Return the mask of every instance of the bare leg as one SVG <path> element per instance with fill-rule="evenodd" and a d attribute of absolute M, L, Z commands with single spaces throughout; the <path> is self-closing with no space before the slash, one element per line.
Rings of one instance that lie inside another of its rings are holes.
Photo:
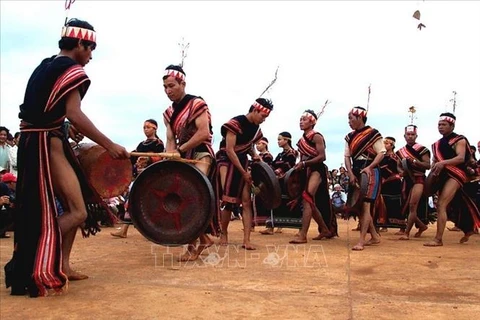
<path fill-rule="evenodd" d="M 62 141 L 58 138 L 51 138 L 51 143 L 50 148 L 51 152 L 50 159 L 51 165 L 52 181 L 55 193 L 64 207 L 64 214 L 57 218 L 58 223 L 62 236 L 62 266 L 63 270 L 70 280 L 79 280 L 88 278 L 88 276 L 79 274 L 71 269 L 69 264 L 71 251 L 77 229 L 86 219 L 87 213 L 78 179 L 72 167 L 66 158 L 64 153 Z"/>
<path fill-rule="evenodd" d="M 450 178 L 446 182 L 442 189 L 438 199 L 437 208 L 437 230 L 435 238 L 431 241 L 423 244 L 426 246 L 442 246 L 443 244 L 442 240 L 447 220 L 447 207 L 454 197 L 456 192 L 460 187 L 460 186 L 455 180 Z"/>
<path fill-rule="evenodd" d="M 181 255 L 178 259 L 178 261 L 192 261 L 197 259 L 198 257 L 198 255 L 196 249 L 196 244 L 197 240 L 195 240 L 193 241 L 187 245 L 187 249 L 185 253 Z"/>
<path fill-rule="evenodd" d="M 365 239 L 368 230 L 370 230 L 372 237 L 372 241 L 378 243 L 380 240 L 378 233 L 377 233 L 373 224 L 373 220 L 370 213 L 370 207 L 372 205 L 368 202 L 364 202 L 363 205 L 362 212 L 360 216 L 360 238 L 358 244 L 351 248 L 354 250 L 359 251 L 363 250 L 366 243 Z"/>
<path fill-rule="evenodd" d="M 227 210 L 222 210 L 221 213 L 221 235 L 219 244 L 222 246 L 226 246 L 228 243 L 228 228 L 230 220 L 231 215 L 231 211 Z"/>
<path fill-rule="evenodd" d="M 244 228 L 243 233 L 244 231 L 244 236 L 243 243 L 242 247 L 247 250 L 256 250 L 256 248 L 251 244 L 250 239 L 252 219 L 252 205 L 250 193 L 250 185 L 245 184 L 243 188 L 242 195 L 242 201 L 243 215 L 242 213 L 243 220 L 242 220 Z"/>
<path fill-rule="evenodd" d="M 424 185 L 422 184 L 414 184 L 410 194 L 409 210 L 409 214 L 407 222 L 407 226 L 405 231 L 405 235 L 404 235 L 398 239 L 403 240 L 409 240 L 410 233 L 413 226 L 416 222 L 419 226 L 420 231 L 414 236 L 419 238 L 420 234 L 429 228 L 418 219 L 417 209 L 418 211 L 418 205 L 423 193 Z"/>

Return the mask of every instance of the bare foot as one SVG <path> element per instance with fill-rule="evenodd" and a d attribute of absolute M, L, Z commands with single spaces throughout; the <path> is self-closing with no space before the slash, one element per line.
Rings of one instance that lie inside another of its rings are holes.
<path fill-rule="evenodd" d="M 403 236 L 398 239 L 400 240 L 409 240 L 409 235 L 405 234 Z"/>
<path fill-rule="evenodd" d="M 388 232 L 388 228 L 384 227 L 383 227 L 379 229 L 379 232 Z"/>
<path fill-rule="evenodd" d="M 69 272 L 65 272 L 65 273 L 70 281 L 75 281 L 84 280 L 89 278 L 87 275 L 71 270 Z"/>
<path fill-rule="evenodd" d="M 455 226 L 453 227 L 448 227 L 446 228 L 450 231 L 457 231 L 457 232 L 462 230 Z"/>
<path fill-rule="evenodd" d="M 115 237 L 124 238 L 125 238 L 128 236 L 121 231 L 123 230 L 121 230 L 117 232 L 111 232 L 110 234 Z"/>
<path fill-rule="evenodd" d="M 288 242 L 292 244 L 300 244 L 307 243 L 307 239 L 306 238 L 296 237 L 292 240 Z"/>
<path fill-rule="evenodd" d="M 282 231 L 283 233 L 282 228 L 276 228 L 278 229 L 274 232 L 277 233 L 282 233 Z"/>
<path fill-rule="evenodd" d="M 423 245 L 428 247 L 432 247 L 443 246 L 443 242 L 440 240 L 434 239 L 434 240 L 424 243 Z"/>
<path fill-rule="evenodd" d="M 358 227 L 352 229 L 351 231 L 360 231 L 360 226 L 356 226 Z M 362 250 L 363 250 L 363 249 L 362 248 Z"/>
<path fill-rule="evenodd" d="M 273 229 L 274 228 L 268 228 L 266 229 L 259 232 L 259 233 L 263 235 L 272 235 L 274 234 Z"/>
<path fill-rule="evenodd" d="M 196 250 L 198 255 L 202 254 L 203 251 L 208 248 L 212 246 L 214 243 L 210 238 L 208 235 L 204 234 L 205 235 L 200 236 L 200 243 Z"/>
<path fill-rule="evenodd" d="M 401 229 L 397 232 L 395 233 L 393 234 L 395 235 L 405 235 L 405 230 Z"/>
<path fill-rule="evenodd" d="M 220 239 L 219 245 L 222 246 L 227 246 L 228 244 L 228 233 L 225 232 L 221 234 Z"/>
<path fill-rule="evenodd" d="M 252 245 L 249 243 L 247 244 L 243 244 L 242 247 L 243 249 L 248 250 L 256 250 L 256 248 Z"/>
<path fill-rule="evenodd" d="M 464 243 L 468 241 L 470 236 L 476 233 L 474 232 L 470 232 L 466 233 L 460 240 L 460 243 Z"/>
<path fill-rule="evenodd" d="M 359 243 L 351 248 L 353 249 L 351 250 L 356 251 L 360 251 L 364 250 L 364 244 L 360 243 Z"/>
<path fill-rule="evenodd" d="M 367 241 L 364 245 L 364 246 L 368 246 L 378 244 L 382 241 L 378 238 L 378 239 L 371 238 L 371 239 Z"/>
<path fill-rule="evenodd" d="M 428 229 L 428 227 L 427 226 L 423 226 L 425 227 L 422 227 L 415 233 L 414 237 L 417 238 L 421 237 L 422 233 Z"/>
<path fill-rule="evenodd" d="M 321 233 L 316 237 L 312 238 L 312 240 L 321 240 L 325 238 L 325 239 L 329 239 L 333 237 L 333 236 L 332 232 L 327 232 L 329 233 Z"/>
<path fill-rule="evenodd" d="M 199 255 L 197 251 L 196 250 L 194 251 L 188 251 L 182 255 L 178 258 L 178 261 L 184 262 L 185 261 L 193 261 L 197 259 Z"/>

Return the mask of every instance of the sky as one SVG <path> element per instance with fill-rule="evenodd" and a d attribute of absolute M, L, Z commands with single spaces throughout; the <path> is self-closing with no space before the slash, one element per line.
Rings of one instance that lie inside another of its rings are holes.
<path fill-rule="evenodd" d="M 415 123 L 419 128 L 418 142 L 428 147 L 440 137 L 436 127 L 440 112 L 452 111 L 453 91 L 457 92 L 456 99 L 457 133 L 464 134 L 474 145 L 480 138 L 480 1 L 210 1 L 99 1 L 77 0 L 72 4 L 69 16 L 89 21 L 97 32 L 97 48 L 93 53 L 93 60 L 84 68 L 92 82 L 81 108 L 100 130 L 113 140 L 132 151 L 143 138 L 143 121 L 152 117 L 159 122 L 158 136 L 166 141 L 162 115 L 170 103 L 163 90 L 162 76 L 166 65 L 181 63 L 180 42 L 190 44 L 184 66 L 187 76 L 187 93 L 202 96 L 210 107 L 214 134 L 214 150 L 219 149 L 221 125 L 234 116 L 247 113 L 250 106 L 271 81 L 278 65 L 278 81 L 264 97 L 272 99 L 275 108 L 262 126 L 263 133 L 270 140 L 269 149 L 275 156 L 280 150 L 276 144 L 278 133 L 289 130 L 295 144 L 301 136 L 299 118 L 305 109 L 320 110 L 326 99 L 331 101 L 315 127 L 326 139 L 326 163 L 332 170 L 343 163 L 344 136 L 351 130 L 348 125 L 347 114 L 354 105 L 366 106 L 369 86 L 371 91 L 367 124 L 378 129 L 385 136 L 394 136 L 397 141 L 397 149 L 404 144 L 403 129 L 410 121 L 408 110 L 409 106 L 416 106 Z M 41 60 L 58 53 L 58 41 L 65 18 L 64 1 L 16 1 L 0 0 L 0 124 L 18 132 L 18 113 L 28 79 Z M 422 13 L 419 21 L 411 17 L 417 9 Z M 427 28 L 417 30 L 420 20 Z"/>

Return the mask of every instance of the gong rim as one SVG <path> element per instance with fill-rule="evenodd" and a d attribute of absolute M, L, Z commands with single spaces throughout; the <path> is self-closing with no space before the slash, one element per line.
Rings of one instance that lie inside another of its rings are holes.
<path fill-rule="evenodd" d="M 169 160 L 164 160 L 155 163 L 146 168 L 135 180 L 132 186 L 129 199 L 129 211 L 133 224 L 145 238 L 157 244 L 168 246 L 178 246 L 190 243 L 198 238 L 207 228 L 212 218 L 216 207 L 214 190 L 207 176 L 194 166 L 184 162 Z M 187 232 L 178 229 L 179 223 L 188 227 Z M 196 203 L 195 199 L 201 199 Z M 194 215 L 189 213 L 194 211 Z M 182 194 L 185 190 L 189 191 Z"/>
<path fill-rule="evenodd" d="M 268 193 L 264 193 L 260 192 L 259 196 L 263 201 L 265 208 L 269 210 L 275 209 L 281 205 L 281 189 L 280 184 L 272 168 L 267 164 L 261 161 L 252 163 L 251 168 L 251 174 L 254 184 L 258 186 L 259 183 L 261 183 L 260 179 L 264 178 L 270 182 L 268 186 Z"/>

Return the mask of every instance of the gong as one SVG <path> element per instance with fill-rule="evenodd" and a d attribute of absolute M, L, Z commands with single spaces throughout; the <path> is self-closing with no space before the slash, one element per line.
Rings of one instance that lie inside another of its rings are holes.
<path fill-rule="evenodd" d="M 153 164 L 148 167 L 137 177 L 132 186 L 129 201 L 129 211 L 133 224 L 144 237 L 157 244 L 169 246 L 176 246 L 190 243 L 199 237 L 207 228 L 214 212 L 216 210 L 214 190 L 209 180 L 201 171 L 191 164 L 173 160 L 165 160 Z"/>
<path fill-rule="evenodd" d="M 296 199 L 300 197 L 305 189 L 306 183 L 306 179 L 304 171 L 298 171 L 292 168 L 285 173 L 284 183 L 285 189 L 288 196 L 292 199 Z"/>
<path fill-rule="evenodd" d="M 272 168 L 266 163 L 261 161 L 257 161 L 252 163 L 251 168 L 251 174 L 254 185 L 253 187 L 255 196 L 260 197 L 262 201 L 265 208 L 269 210 L 277 208 L 281 203 L 281 188 L 278 180 Z"/>

